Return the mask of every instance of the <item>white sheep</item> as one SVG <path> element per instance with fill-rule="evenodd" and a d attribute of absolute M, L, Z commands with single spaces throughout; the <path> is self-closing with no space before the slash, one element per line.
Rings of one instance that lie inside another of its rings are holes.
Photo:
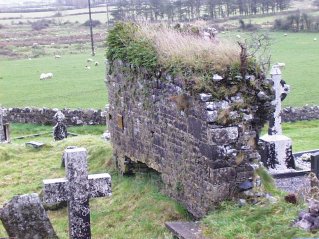
<path fill-rule="evenodd" d="M 86 65 L 85 68 L 89 70 L 91 69 L 91 67 Z"/>
<path fill-rule="evenodd" d="M 89 58 L 87 60 L 88 64 L 89 62 L 93 62 L 93 59 Z"/>
<path fill-rule="evenodd" d="M 239 40 L 241 37 L 240 35 L 236 35 L 236 36 Z"/>
<path fill-rule="evenodd" d="M 284 36 L 287 36 L 289 34 L 285 33 Z"/>
<path fill-rule="evenodd" d="M 95 64 L 95 66 L 98 66 L 99 64 L 100 63 L 96 61 Z"/>
<path fill-rule="evenodd" d="M 317 41 L 317 38 L 312 39 L 315 41 Z"/>
<path fill-rule="evenodd" d="M 53 78 L 53 73 L 49 72 L 51 73 L 41 73 L 40 78 L 40 80 L 45 80 Z"/>
<path fill-rule="evenodd" d="M 54 55 L 55 59 L 60 59 L 62 57 L 59 55 L 55 55 L 55 57 Z"/>

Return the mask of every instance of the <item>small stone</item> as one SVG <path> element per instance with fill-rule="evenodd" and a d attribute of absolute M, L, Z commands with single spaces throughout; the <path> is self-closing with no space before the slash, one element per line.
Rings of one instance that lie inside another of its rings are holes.
<path fill-rule="evenodd" d="M 247 205 L 247 201 L 244 199 L 239 199 L 238 204 L 240 207 Z"/>
<path fill-rule="evenodd" d="M 310 222 L 304 219 L 303 219 L 299 221 L 294 224 L 295 227 L 298 227 L 303 229 L 309 231 L 312 225 Z"/>
<path fill-rule="evenodd" d="M 103 133 L 102 138 L 103 139 L 106 141 L 109 141 L 111 138 L 111 133 L 109 131 L 105 131 L 107 132 Z"/>
<path fill-rule="evenodd" d="M 257 95 L 258 99 L 262 101 L 266 101 L 270 99 L 269 98 L 265 93 L 266 92 L 260 91 Z"/>
<path fill-rule="evenodd" d="M 216 111 L 207 111 L 207 122 L 212 123 L 210 122 L 214 122 L 216 121 L 218 116 L 218 112 Z"/>
<path fill-rule="evenodd" d="M 239 187 L 240 191 L 244 191 L 249 190 L 253 188 L 253 183 L 250 181 L 246 181 L 244 182 L 240 184 L 239 183 Z"/>
<path fill-rule="evenodd" d="M 217 74 L 214 74 L 213 77 L 213 81 L 217 82 L 222 80 L 223 78 L 223 77 Z"/>
<path fill-rule="evenodd" d="M 204 102 L 205 102 L 209 101 L 212 97 L 212 94 L 208 93 L 201 93 L 200 95 L 200 99 Z"/>

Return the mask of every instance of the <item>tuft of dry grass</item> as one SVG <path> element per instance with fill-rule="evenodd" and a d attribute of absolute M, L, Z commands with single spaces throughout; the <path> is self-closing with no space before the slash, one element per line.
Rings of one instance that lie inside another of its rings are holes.
<path fill-rule="evenodd" d="M 161 65 L 170 67 L 177 64 L 197 70 L 212 70 L 221 71 L 226 69 L 227 67 L 239 62 L 240 49 L 238 44 L 223 39 L 207 40 L 200 36 L 185 32 L 181 32 L 171 28 L 162 25 L 160 26 L 141 24 L 139 30 L 136 34 L 137 37 L 141 37 L 150 40 L 154 45 L 158 55 L 158 60 Z"/>

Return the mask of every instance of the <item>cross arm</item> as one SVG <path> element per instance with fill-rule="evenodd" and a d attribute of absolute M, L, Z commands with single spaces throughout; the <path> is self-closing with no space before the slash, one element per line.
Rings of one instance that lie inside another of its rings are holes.
<path fill-rule="evenodd" d="M 88 176 L 89 184 L 89 196 L 90 198 L 101 197 L 111 196 L 112 192 L 111 187 L 111 177 L 110 175 L 106 173 L 101 173 L 103 174 L 96 174 L 90 175 Z"/>
<path fill-rule="evenodd" d="M 63 178 L 59 178 L 55 179 L 51 179 L 43 180 L 44 188 L 44 195 L 43 200 L 47 203 L 56 203 L 64 201 L 67 201 L 68 197 L 67 183 L 67 179 Z"/>

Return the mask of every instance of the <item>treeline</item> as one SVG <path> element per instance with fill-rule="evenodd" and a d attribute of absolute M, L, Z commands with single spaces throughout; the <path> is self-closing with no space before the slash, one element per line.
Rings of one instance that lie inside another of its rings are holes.
<path fill-rule="evenodd" d="M 111 13 L 115 20 L 142 18 L 146 20 L 162 20 L 164 19 L 173 21 L 176 20 L 181 21 L 199 19 L 214 19 L 240 15 L 249 15 L 271 13 L 282 11 L 288 8 L 291 0 L 177 0 L 173 1 L 169 0 L 118 0 L 117 3 Z"/>
<path fill-rule="evenodd" d="M 198 19 L 214 19 L 235 16 L 262 14 L 279 12 L 288 8 L 291 0 L 105 0 L 91 0 L 91 6 L 106 4 L 109 14 L 113 16 L 114 20 L 136 19 L 153 20 L 161 20 L 182 21 Z M 87 6 L 87 0 L 56 0 L 58 4 L 80 7 Z"/>
<path fill-rule="evenodd" d="M 284 19 L 276 19 L 274 23 L 274 29 L 277 30 L 281 30 L 297 32 L 303 31 L 306 32 L 318 32 L 319 30 L 319 17 L 317 16 L 311 16 L 306 13 L 297 12 L 296 14 L 292 14 L 287 17 Z"/>

